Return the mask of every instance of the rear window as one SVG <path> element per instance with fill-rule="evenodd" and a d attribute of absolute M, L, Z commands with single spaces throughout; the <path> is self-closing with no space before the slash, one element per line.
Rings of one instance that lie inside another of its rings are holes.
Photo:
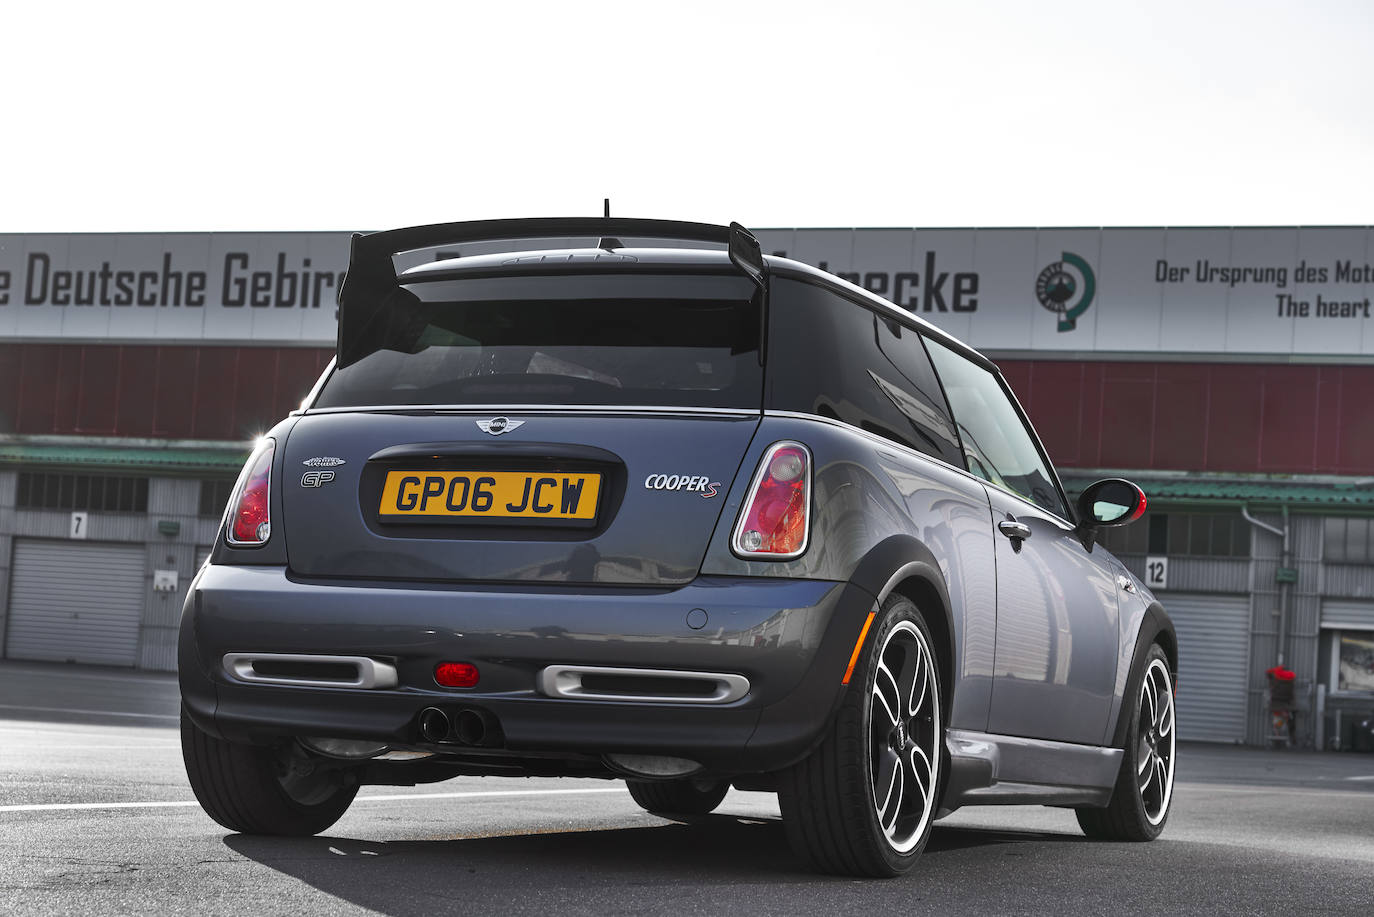
<path fill-rule="evenodd" d="M 314 406 L 323 408 L 380 405 L 656 405 L 758 409 L 761 402 L 760 317 L 752 283 L 742 277 L 638 275 L 561 276 L 433 281 L 408 285 L 395 295 L 369 334 L 376 349 L 357 362 L 331 374 Z"/>

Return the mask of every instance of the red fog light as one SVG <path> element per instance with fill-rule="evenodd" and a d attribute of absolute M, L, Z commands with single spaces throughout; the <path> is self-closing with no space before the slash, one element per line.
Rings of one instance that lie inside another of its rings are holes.
<path fill-rule="evenodd" d="M 476 686 L 479 680 L 479 673 L 476 666 L 468 663 L 452 662 L 442 662 L 435 667 L 434 680 L 441 686 L 453 688 L 468 688 Z"/>

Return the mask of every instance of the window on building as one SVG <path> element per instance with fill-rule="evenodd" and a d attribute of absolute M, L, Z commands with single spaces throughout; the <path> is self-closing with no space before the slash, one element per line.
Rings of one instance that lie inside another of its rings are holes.
<path fill-rule="evenodd" d="M 1338 691 L 1359 691 L 1374 692 L 1374 632 L 1339 631 L 1337 687 Z"/>
<path fill-rule="evenodd" d="M 1327 562 L 1336 563 L 1367 564 L 1374 563 L 1374 519 L 1364 518 L 1326 518 L 1324 522 L 1324 557 Z"/>
<path fill-rule="evenodd" d="M 1353 692 L 1374 693 L 1374 630 L 1337 630 L 1327 632 L 1331 640 L 1331 671 L 1330 690 L 1336 692 Z"/>
<path fill-rule="evenodd" d="M 1248 558 L 1251 554 L 1249 524 L 1237 513 L 1168 513 L 1148 512 L 1140 522 L 1123 527 L 1099 530 L 1097 540 L 1116 555 L 1140 555 Z"/>
<path fill-rule="evenodd" d="M 223 479 L 205 479 L 200 482 L 200 489 L 198 515 L 202 517 L 217 518 L 223 515 L 225 509 L 235 482 L 231 477 Z"/>
<path fill-rule="evenodd" d="M 31 509 L 143 513 L 147 511 L 148 491 L 148 477 L 50 472 L 20 472 L 17 481 L 16 504 L 19 509 Z"/>
<path fill-rule="evenodd" d="M 1153 555 L 1168 555 L 1168 524 L 1169 518 L 1167 514 L 1154 513 L 1146 516 L 1144 521 L 1148 543 L 1148 552 Z"/>

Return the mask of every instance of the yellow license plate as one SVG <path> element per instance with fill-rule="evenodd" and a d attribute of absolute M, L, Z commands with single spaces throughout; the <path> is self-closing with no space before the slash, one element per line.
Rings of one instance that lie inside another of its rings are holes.
<path fill-rule="evenodd" d="M 464 517 L 542 520 L 595 520 L 602 475 L 587 472 L 561 473 L 495 471 L 436 471 L 430 472 L 388 471 L 379 505 L 379 515 L 386 517 Z"/>

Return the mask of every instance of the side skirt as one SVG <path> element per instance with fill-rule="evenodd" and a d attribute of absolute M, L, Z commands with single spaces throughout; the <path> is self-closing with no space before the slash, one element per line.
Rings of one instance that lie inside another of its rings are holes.
<path fill-rule="evenodd" d="M 945 736 L 950 759 L 950 773 L 942 803 L 941 814 L 947 814 L 964 805 L 997 805 L 1030 804 L 1061 806 L 1105 806 L 1109 800 L 1120 768 L 1123 752 L 1119 749 L 997 735 L 950 729 Z"/>

